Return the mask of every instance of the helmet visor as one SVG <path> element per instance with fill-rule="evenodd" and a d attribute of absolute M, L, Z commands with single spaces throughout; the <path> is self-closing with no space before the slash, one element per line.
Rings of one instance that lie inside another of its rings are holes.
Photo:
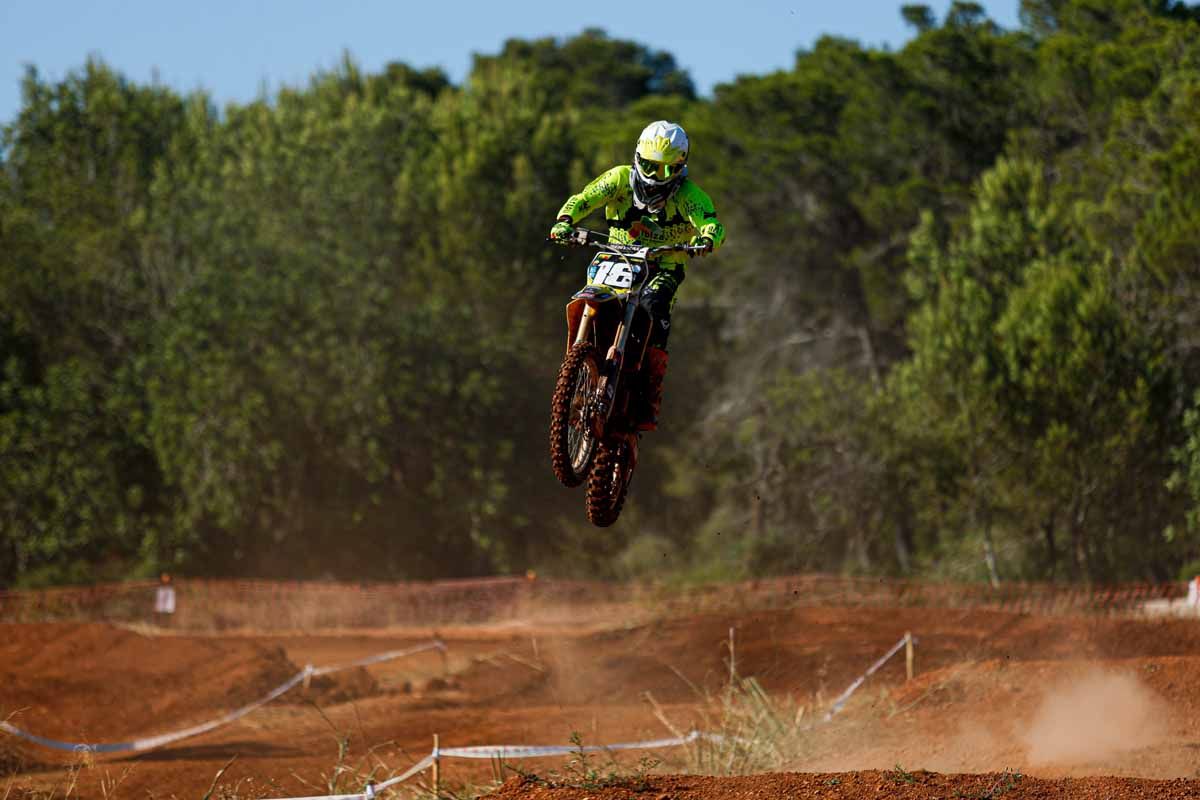
<path fill-rule="evenodd" d="M 635 152 L 635 160 L 638 171 L 643 178 L 653 181 L 666 181 L 678 177 L 684 169 L 684 163 L 677 163 L 671 164 L 647 158 Z"/>

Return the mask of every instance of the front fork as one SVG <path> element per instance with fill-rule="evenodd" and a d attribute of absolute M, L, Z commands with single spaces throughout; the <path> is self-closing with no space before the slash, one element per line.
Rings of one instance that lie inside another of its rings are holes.
<path fill-rule="evenodd" d="M 640 304 L 640 290 L 629 293 L 626 299 L 625 317 L 619 325 L 613 344 L 606 355 L 604 373 L 601 377 L 599 388 L 599 404 L 598 413 L 594 417 L 594 432 L 597 438 L 603 438 L 605 428 L 615 406 L 615 402 L 634 320 Z M 640 365 L 649 338 L 648 331 L 641 344 L 641 351 L 637 354 Z M 588 310 L 595 311 L 589 307 L 584 313 L 584 318 L 580 326 L 582 332 L 590 320 Z"/>

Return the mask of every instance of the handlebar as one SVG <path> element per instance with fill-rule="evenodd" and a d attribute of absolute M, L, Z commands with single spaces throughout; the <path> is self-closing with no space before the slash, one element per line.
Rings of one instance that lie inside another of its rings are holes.
<path fill-rule="evenodd" d="M 564 239 L 548 239 L 548 241 L 569 246 L 591 246 L 605 251 L 647 258 L 671 252 L 677 252 L 692 256 L 711 252 L 709 247 L 684 244 L 665 245 L 650 247 L 624 244 L 607 241 L 610 237 L 607 233 L 581 228 L 576 228 L 571 236 Z"/>

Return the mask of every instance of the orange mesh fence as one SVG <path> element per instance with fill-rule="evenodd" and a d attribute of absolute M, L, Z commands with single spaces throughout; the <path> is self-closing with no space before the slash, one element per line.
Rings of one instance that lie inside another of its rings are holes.
<path fill-rule="evenodd" d="M 1151 601 L 1180 599 L 1186 596 L 1186 583 L 1151 584 L 1147 583 L 1092 587 L 1042 583 L 1005 583 L 996 588 L 986 584 L 959 584 L 920 582 L 885 578 L 851 577 L 816 574 L 775 578 L 728 586 L 716 586 L 687 593 L 687 602 L 695 608 L 736 606 L 755 607 L 784 607 L 800 605 L 968 608 L 990 608 L 1021 613 L 1092 613 L 1137 611 Z"/>
<path fill-rule="evenodd" d="M 154 593 L 158 583 L 151 581 L 139 581 L 25 591 L 0 591 L 0 621 L 9 622 L 106 619 L 137 619 L 153 609 Z"/>
<path fill-rule="evenodd" d="M 1178 600 L 1186 596 L 1186 584 L 1178 583 L 1082 587 L 1057 584 L 1007 583 L 995 588 L 985 584 L 953 584 L 814 574 L 682 589 L 651 585 L 502 577 L 427 582 L 373 583 L 182 579 L 174 582 L 175 610 L 171 615 L 155 613 L 155 597 L 161 586 L 153 580 L 44 590 L 0 591 L 0 622 L 85 621 L 145 622 L 192 630 L 339 628 L 471 624 L 530 618 L 575 620 L 583 609 L 619 608 L 628 615 L 820 606 L 987 608 L 1016 612 L 1049 614 L 1137 612 L 1153 601 Z"/>
<path fill-rule="evenodd" d="M 352 627 L 422 626 L 481 623 L 555 612 L 569 613 L 574 608 L 615 602 L 626 587 L 599 582 L 529 580 L 523 577 L 490 578 L 385 584 L 251 580 L 180 579 L 170 584 L 175 594 L 174 612 L 168 615 L 156 613 L 156 597 L 162 587 L 156 582 L 135 582 L 42 590 L 0 592 L 0 622 L 83 621 L 151 622 L 189 630 L 223 630 L 239 628 L 302 629 Z"/>

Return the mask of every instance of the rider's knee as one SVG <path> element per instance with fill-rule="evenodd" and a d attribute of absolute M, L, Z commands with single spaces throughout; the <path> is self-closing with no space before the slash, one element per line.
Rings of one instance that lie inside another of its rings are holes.
<path fill-rule="evenodd" d="M 671 306 L 672 292 L 668 291 L 656 291 L 653 287 L 642 295 L 640 304 L 642 308 L 656 318 L 669 316 L 671 311 Z"/>

